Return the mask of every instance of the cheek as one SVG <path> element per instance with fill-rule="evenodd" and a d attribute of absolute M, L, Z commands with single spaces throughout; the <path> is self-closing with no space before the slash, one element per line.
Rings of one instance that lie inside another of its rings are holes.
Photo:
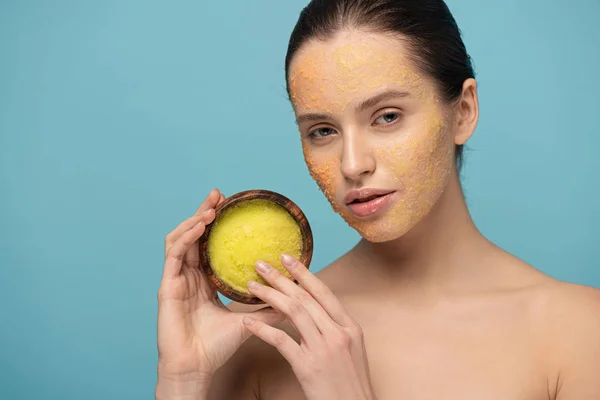
<path fill-rule="evenodd" d="M 382 164 L 393 176 L 398 183 L 402 183 L 402 189 L 412 194 L 421 193 L 425 194 L 436 190 L 445 183 L 446 176 L 451 170 L 451 165 L 453 143 L 450 135 L 438 119 L 433 119 L 428 123 L 418 129 L 410 136 L 396 143 L 378 151 L 378 156 Z"/>
<path fill-rule="evenodd" d="M 380 224 L 363 227 L 363 235 L 368 239 L 374 241 L 386 241 L 400 236 L 409 230 L 428 214 L 441 195 L 448 182 L 452 170 L 453 160 L 453 142 L 450 134 L 444 127 L 441 118 L 434 116 L 428 116 L 420 127 L 411 136 L 400 140 L 396 143 L 377 150 L 377 155 L 380 165 L 388 171 L 395 181 L 400 193 L 399 200 L 386 219 Z"/>
<path fill-rule="evenodd" d="M 451 135 L 444 126 L 441 116 L 431 113 L 425 116 L 412 135 L 399 139 L 394 143 L 387 142 L 373 151 L 382 170 L 394 180 L 395 188 L 401 192 L 395 207 L 391 209 L 388 215 L 377 222 L 360 220 L 352 216 L 345 208 L 341 208 L 335 200 L 336 188 L 343 185 L 339 157 L 323 154 L 319 154 L 303 143 L 303 153 L 309 172 L 329 201 L 334 211 L 340 214 L 348 224 L 369 241 L 376 242 L 391 240 L 404 234 L 420 221 L 431 209 L 445 188 L 452 170 L 453 160 L 453 143 Z"/>
<path fill-rule="evenodd" d="M 302 147 L 304 158 L 311 176 L 317 183 L 319 187 L 333 206 L 335 207 L 335 193 L 340 174 L 340 162 L 338 157 L 327 155 L 317 155 L 304 142 Z"/>

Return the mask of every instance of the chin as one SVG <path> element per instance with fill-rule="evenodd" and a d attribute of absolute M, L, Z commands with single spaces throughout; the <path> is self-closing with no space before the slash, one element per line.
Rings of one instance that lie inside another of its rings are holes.
<path fill-rule="evenodd" d="M 381 220 L 377 220 L 369 222 L 365 221 L 346 221 L 350 226 L 357 231 L 362 238 L 371 243 L 383 243 L 393 241 L 400 238 L 410 231 L 412 227 L 402 223 L 398 223 L 386 220 L 384 216 Z"/>
<path fill-rule="evenodd" d="M 365 240 L 372 243 L 383 243 L 395 240 L 403 236 L 407 233 L 417 224 L 420 219 L 418 215 L 396 212 L 392 209 L 378 217 L 370 219 L 361 219 L 356 217 L 345 209 L 339 209 L 334 210 L 343 218 L 345 222 L 361 236 Z"/>
<path fill-rule="evenodd" d="M 357 231 L 363 239 L 371 243 L 384 243 L 393 241 L 403 236 L 407 232 L 396 232 L 388 230 L 389 231 L 378 231 L 380 232 L 372 231 L 368 231 L 362 232 L 357 230 Z"/>

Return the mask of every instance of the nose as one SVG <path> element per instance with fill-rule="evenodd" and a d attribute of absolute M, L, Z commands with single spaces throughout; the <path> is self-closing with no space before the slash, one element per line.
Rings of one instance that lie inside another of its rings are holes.
<path fill-rule="evenodd" d="M 343 141 L 343 147 L 341 165 L 341 172 L 347 180 L 354 182 L 359 182 L 367 176 L 372 174 L 375 169 L 375 161 L 370 151 L 369 147 L 365 145 L 364 138 L 361 138 L 360 134 L 352 133 L 345 135 Z"/>

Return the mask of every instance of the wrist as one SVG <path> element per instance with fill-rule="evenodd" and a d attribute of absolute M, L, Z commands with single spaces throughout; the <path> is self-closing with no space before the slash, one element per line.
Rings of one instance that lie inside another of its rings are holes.
<path fill-rule="evenodd" d="M 159 375 L 155 392 L 155 400 L 203 400 L 207 399 L 211 379 L 207 376 L 196 376 L 176 377 L 176 378 L 163 375 Z"/>

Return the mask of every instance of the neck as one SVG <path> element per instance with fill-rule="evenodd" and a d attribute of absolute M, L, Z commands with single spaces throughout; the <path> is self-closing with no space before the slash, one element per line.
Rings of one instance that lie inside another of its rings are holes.
<path fill-rule="evenodd" d="M 409 284 L 410 288 L 439 287 L 451 282 L 469 278 L 475 263 L 471 261 L 481 254 L 479 250 L 489 247 L 489 242 L 479 233 L 470 216 L 458 177 L 455 172 L 446 189 L 429 214 L 406 234 L 395 240 L 383 243 L 371 243 L 362 239 L 352 252 L 357 265 L 364 266 L 367 279 L 382 287 Z"/>

